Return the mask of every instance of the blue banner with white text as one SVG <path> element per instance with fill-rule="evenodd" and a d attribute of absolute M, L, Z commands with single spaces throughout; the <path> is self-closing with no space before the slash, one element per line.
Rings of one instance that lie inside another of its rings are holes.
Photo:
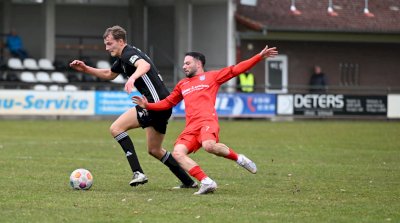
<path fill-rule="evenodd" d="M 95 94 L 95 114 L 98 115 L 119 115 L 123 113 L 136 105 L 132 103 L 131 97 L 135 95 L 139 95 L 141 94 L 137 91 L 132 92 L 129 96 L 126 92 L 120 91 L 96 91 Z"/>
<path fill-rule="evenodd" d="M 219 117 L 263 117 L 274 116 L 276 112 L 276 94 L 254 93 L 218 93 L 216 100 L 215 107 Z M 173 108 L 173 116 L 178 117 L 182 117 L 185 115 L 184 110 L 185 106 L 183 101 Z"/>
<path fill-rule="evenodd" d="M 137 91 L 133 91 L 130 95 L 122 91 L 87 91 L 65 92 L 59 91 L 55 92 L 23 90 L 0 90 L 0 115 L 120 115 L 136 105 L 132 103 L 131 96 L 141 94 Z M 221 93 L 217 95 L 215 107 L 219 117 L 263 117 L 274 116 L 276 112 L 276 95 L 272 94 L 256 93 Z M 184 103 L 182 102 L 173 108 L 173 117 L 185 117 Z"/>

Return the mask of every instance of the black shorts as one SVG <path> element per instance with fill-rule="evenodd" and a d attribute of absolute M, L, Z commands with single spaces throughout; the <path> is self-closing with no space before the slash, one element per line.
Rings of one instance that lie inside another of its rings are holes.
<path fill-rule="evenodd" d="M 165 134 L 166 132 L 168 121 L 171 116 L 172 112 L 172 109 L 170 109 L 162 111 L 151 111 L 143 108 L 137 105 L 135 108 L 136 108 L 137 114 L 137 118 L 139 123 L 142 128 L 146 128 L 150 126 L 151 126 L 158 132 L 162 134 Z"/>

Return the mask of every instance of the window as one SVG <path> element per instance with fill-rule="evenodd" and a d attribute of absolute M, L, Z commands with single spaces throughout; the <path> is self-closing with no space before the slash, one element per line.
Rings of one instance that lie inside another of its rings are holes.
<path fill-rule="evenodd" d="M 265 63 L 265 78 L 266 92 L 269 93 L 287 93 L 288 77 L 288 60 L 286 55 L 279 55 L 273 58 L 268 58 Z"/>

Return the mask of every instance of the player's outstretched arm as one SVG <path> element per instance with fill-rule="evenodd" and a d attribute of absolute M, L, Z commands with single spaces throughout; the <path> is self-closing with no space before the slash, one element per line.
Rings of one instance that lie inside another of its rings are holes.
<path fill-rule="evenodd" d="M 77 71 L 81 72 L 85 72 L 85 70 L 87 66 L 83 61 L 77 60 L 72 61 L 69 65 L 72 68 Z"/>
<path fill-rule="evenodd" d="M 273 57 L 277 55 L 278 54 L 278 50 L 277 52 L 276 47 L 268 48 L 268 45 L 266 45 L 266 47 L 259 53 L 262 58 Z"/>
<path fill-rule="evenodd" d="M 92 67 L 87 65 L 82 61 L 78 60 L 74 60 L 68 65 L 72 68 L 80 72 L 86 73 L 97 77 L 102 79 L 109 80 L 115 79 L 118 75 L 119 74 L 114 73 L 109 69 L 100 69 Z"/>
<path fill-rule="evenodd" d="M 268 57 L 273 57 L 278 54 L 278 50 L 277 52 L 276 47 L 268 48 L 268 46 L 266 46 L 262 51 L 251 58 L 243 61 L 234 66 L 233 65 L 232 72 L 233 76 L 236 76 L 248 70 L 254 66 L 263 59 L 267 58 Z"/>
<path fill-rule="evenodd" d="M 160 101 L 153 103 L 149 103 L 146 97 L 144 96 L 133 96 L 132 98 L 132 102 L 138 105 L 143 108 L 147 109 L 148 110 L 161 111 L 166 110 L 172 108 L 175 104 L 172 103 L 166 98 Z"/>

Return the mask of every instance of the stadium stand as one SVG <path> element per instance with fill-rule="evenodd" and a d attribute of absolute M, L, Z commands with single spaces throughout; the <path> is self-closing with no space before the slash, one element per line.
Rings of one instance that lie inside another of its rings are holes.
<path fill-rule="evenodd" d="M 82 81 L 85 82 L 95 82 L 97 81 L 96 77 L 95 77 L 91 75 L 86 74 L 82 74 Z"/>
<path fill-rule="evenodd" d="M 12 70 L 23 70 L 26 68 L 23 65 L 22 61 L 18 58 L 9 58 L 7 62 L 7 67 Z"/>
<path fill-rule="evenodd" d="M 64 86 L 64 91 L 77 91 L 78 89 L 78 87 L 74 85 L 70 84 L 68 84 Z"/>
<path fill-rule="evenodd" d="M 45 85 L 48 91 L 77 90 L 122 90 L 126 80 L 122 75 L 118 75 L 114 80 L 102 80 L 91 75 L 86 74 L 73 70 L 68 66 L 69 62 L 57 60 L 53 63 L 49 59 L 43 58 L 38 59 L 34 58 L 26 58 L 24 61 L 18 58 L 10 57 L 3 60 L 4 62 L 0 70 L 1 71 L 0 80 L 0 88 L 5 89 L 34 89 L 38 88 L 44 91 L 44 88 L 35 86 L 38 85 Z M 107 60 L 93 60 L 89 58 L 84 58 L 89 65 L 102 69 L 111 69 L 111 63 Z M 65 85 L 73 85 L 66 87 L 65 89 Z"/>
<path fill-rule="evenodd" d="M 78 72 L 71 72 L 73 73 L 68 73 L 67 77 L 68 81 L 69 82 L 73 83 L 74 82 L 80 82 L 82 78 L 81 79 L 82 74 Z"/>
<path fill-rule="evenodd" d="M 33 90 L 38 91 L 47 91 L 48 89 L 49 88 L 45 85 L 41 84 L 37 84 L 33 86 Z"/>
<path fill-rule="evenodd" d="M 41 58 L 40 60 L 39 58 L 38 65 L 41 70 L 46 70 L 51 71 L 55 70 L 55 68 L 51 61 L 50 60 L 45 58 Z"/>
<path fill-rule="evenodd" d="M 51 83 L 52 81 L 49 74 L 48 73 L 43 71 L 40 71 L 36 73 L 36 78 L 38 82 L 47 83 Z"/>
<path fill-rule="evenodd" d="M 102 69 L 110 69 L 111 67 L 110 63 L 107 61 L 103 60 L 99 60 L 98 62 L 97 60 L 96 66 L 97 68 Z"/>
<path fill-rule="evenodd" d="M 39 70 L 39 67 L 35 59 L 31 58 L 27 58 L 23 60 L 23 65 L 25 69 L 32 70 Z"/>
<path fill-rule="evenodd" d="M 53 84 L 49 86 L 48 85 L 48 90 L 51 91 L 61 91 L 62 89 L 62 87 L 58 85 Z"/>
<path fill-rule="evenodd" d="M 61 60 L 57 59 L 59 60 L 55 60 L 53 64 L 56 71 L 65 71 L 69 69 L 68 63 L 65 61 Z"/>
<path fill-rule="evenodd" d="M 12 71 L 6 71 L 8 72 L 4 72 L 3 75 L 3 79 L 4 81 L 13 82 L 19 81 L 19 79 L 17 73 L 16 73 Z"/>
<path fill-rule="evenodd" d="M 32 83 L 36 83 L 37 81 L 33 72 L 28 71 L 25 71 L 21 72 L 20 76 L 20 80 L 23 82 Z"/>
<path fill-rule="evenodd" d="M 56 83 L 68 83 L 68 80 L 62 72 L 55 71 L 51 73 L 51 80 Z"/>

